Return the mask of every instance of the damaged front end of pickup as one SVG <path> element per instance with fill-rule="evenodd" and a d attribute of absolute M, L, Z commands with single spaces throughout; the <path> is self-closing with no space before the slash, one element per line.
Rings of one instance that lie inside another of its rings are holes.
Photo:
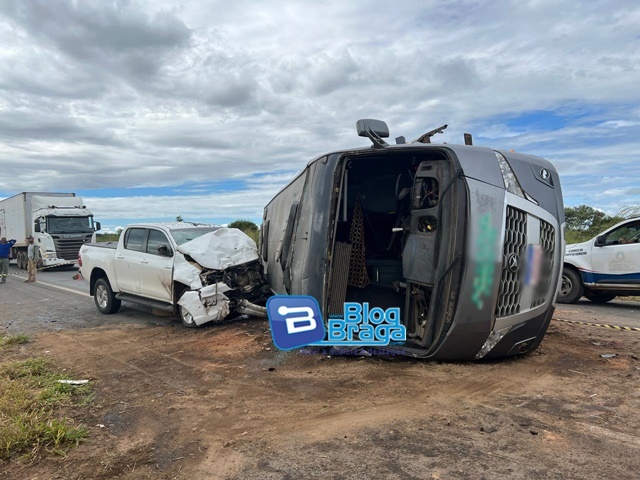
<path fill-rule="evenodd" d="M 209 322 L 217 322 L 245 315 L 260 317 L 266 317 L 266 308 L 262 306 L 271 292 L 266 283 L 255 243 L 244 233 L 236 229 L 220 228 L 179 246 L 174 271 L 174 282 L 182 287 L 176 290 L 177 305 L 179 316 L 186 327 L 196 327 Z"/>

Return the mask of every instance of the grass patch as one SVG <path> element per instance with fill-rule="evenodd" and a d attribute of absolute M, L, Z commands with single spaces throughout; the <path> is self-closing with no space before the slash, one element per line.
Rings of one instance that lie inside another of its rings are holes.
<path fill-rule="evenodd" d="M 16 335 L 10 336 L 0 337 L 0 348 L 9 347 L 14 345 L 23 344 L 29 342 L 30 338 L 26 335 Z"/>
<path fill-rule="evenodd" d="M 76 386 L 58 383 L 59 379 L 69 378 L 55 372 L 49 362 L 40 358 L 32 358 L 25 361 L 0 363 L 0 461 L 16 458 L 33 458 L 45 451 L 64 456 L 70 447 L 77 446 L 87 435 L 87 428 L 82 425 L 74 425 L 73 420 L 64 417 L 60 412 L 61 408 L 81 406 L 91 402 L 93 398 L 91 388 L 87 385 Z"/>

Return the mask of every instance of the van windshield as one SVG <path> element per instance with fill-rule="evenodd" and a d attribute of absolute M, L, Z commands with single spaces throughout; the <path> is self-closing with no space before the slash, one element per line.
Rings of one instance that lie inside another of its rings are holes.
<path fill-rule="evenodd" d="M 221 227 L 202 227 L 198 228 L 190 228 L 169 230 L 177 245 L 181 245 L 203 235 L 215 231 Z"/>

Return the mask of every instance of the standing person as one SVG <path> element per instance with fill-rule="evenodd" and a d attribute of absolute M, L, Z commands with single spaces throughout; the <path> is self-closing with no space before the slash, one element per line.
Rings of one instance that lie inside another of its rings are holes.
<path fill-rule="evenodd" d="M 4 236 L 0 240 L 0 283 L 6 283 L 7 275 L 8 277 L 9 258 L 11 248 L 17 241 L 13 239 L 8 241 Z"/>
<path fill-rule="evenodd" d="M 37 264 L 41 257 L 39 245 L 35 244 L 34 237 L 30 235 L 27 237 L 28 247 L 28 278 L 25 282 L 36 282 L 36 276 Z"/>

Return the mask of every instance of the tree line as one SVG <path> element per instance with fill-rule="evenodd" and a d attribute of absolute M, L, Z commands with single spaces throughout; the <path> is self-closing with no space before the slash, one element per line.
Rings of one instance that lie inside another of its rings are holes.
<path fill-rule="evenodd" d="M 565 220 L 566 224 L 565 235 L 566 243 L 570 244 L 584 242 L 594 237 L 603 231 L 621 221 L 632 218 L 640 217 L 640 205 L 626 207 L 621 209 L 613 216 L 607 214 L 602 211 L 587 205 L 581 205 L 576 207 L 569 207 L 565 208 Z"/>

